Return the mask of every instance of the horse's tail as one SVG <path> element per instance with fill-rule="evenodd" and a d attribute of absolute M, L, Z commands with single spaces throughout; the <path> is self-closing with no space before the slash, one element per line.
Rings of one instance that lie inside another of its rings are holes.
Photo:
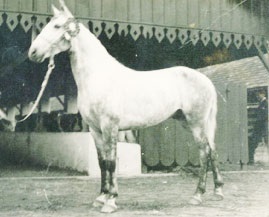
<path fill-rule="evenodd" d="M 205 118 L 206 118 L 205 123 L 205 134 L 207 135 L 207 139 L 210 146 L 213 150 L 215 147 L 215 141 L 214 143 L 216 130 L 217 124 L 217 120 L 216 122 L 217 116 L 217 96 L 215 88 L 214 88 L 212 92 L 213 93 L 211 99 L 210 104 L 209 102 L 209 107 L 208 112 Z"/>

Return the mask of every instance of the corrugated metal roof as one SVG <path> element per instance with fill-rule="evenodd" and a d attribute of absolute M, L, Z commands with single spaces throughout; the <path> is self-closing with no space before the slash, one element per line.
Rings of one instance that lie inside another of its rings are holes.
<path fill-rule="evenodd" d="M 239 60 L 226 63 L 214 65 L 203 68 L 197 69 L 201 72 L 208 76 L 212 81 L 228 83 L 230 82 L 239 83 L 244 83 L 248 88 L 265 86 L 269 86 L 269 73 L 264 64 L 258 56 L 246 58 Z"/>

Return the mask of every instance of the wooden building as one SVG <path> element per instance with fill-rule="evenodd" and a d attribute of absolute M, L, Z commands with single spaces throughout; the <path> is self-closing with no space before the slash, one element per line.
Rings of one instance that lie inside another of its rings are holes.
<path fill-rule="evenodd" d="M 198 69 L 200 71 L 208 76 L 213 82 L 216 88 L 218 96 L 218 109 L 217 122 L 216 141 L 220 162 L 241 163 L 246 164 L 248 161 L 248 138 L 252 133 L 253 124 L 255 121 L 254 111 L 258 104 L 255 92 L 260 89 L 265 89 L 268 93 L 269 75 L 265 63 L 257 56 L 247 58 L 222 64 L 218 64 Z M 162 166 L 169 167 L 175 165 L 187 165 L 185 164 L 199 165 L 198 151 L 198 147 L 195 143 L 189 130 L 182 127 L 178 121 L 171 119 L 157 126 L 140 131 L 140 138 L 139 143 L 142 144 L 142 150 L 144 162 L 148 167 L 158 167 Z"/>
<path fill-rule="evenodd" d="M 267 46 L 266 42 L 269 35 L 269 29 L 267 24 L 269 20 L 269 2 L 264 0 L 115 0 L 64 0 L 77 19 L 90 29 L 101 41 L 112 55 L 125 65 L 138 70 L 148 70 L 179 65 L 184 65 L 194 68 L 201 68 L 216 64 L 259 55 L 267 51 Z M 51 17 L 51 4 L 59 7 L 58 0 L 0 0 L 0 60 L 1 64 L 0 71 L 0 107 L 5 109 L 10 117 L 16 115 L 23 115 L 27 113 L 39 90 L 46 68 L 46 64 L 33 64 L 27 58 L 27 51 L 31 43 L 32 38 L 44 27 Z M 68 113 L 76 113 L 76 87 L 72 77 L 67 54 L 62 54 L 56 57 L 56 67 L 50 80 L 41 104 L 35 113 L 48 112 L 59 110 Z M 189 161 L 197 165 L 196 158 L 183 152 L 177 148 L 171 149 L 161 146 L 162 155 L 158 158 L 148 158 L 147 165 L 155 166 L 160 160 L 165 165 L 173 165 L 176 154 L 176 162 L 181 165 Z M 236 94 L 232 94 L 229 100 L 233 97 L 232 107 L 219 111 L 223 117 L 231 111 L 237 110 L 236 117 L 228 116 L 232 122 L 236 118 L 240 119 L 236 101 L 244 95 L 244 100 L 247 95 L 246 88 L 250 88 L 246 82 L 230 82 L 229 78 L 224 78 Z M 175 131 L 168 131 L 165 123 L 161 126 L 160 137 L 154 137 L 157 143 L 179 139 L 188 143 L 186 134 Z M 245 155 L 238 152 L 232 158 L 228 147 L 221 151 L 223 160 L 228 159 L 234 161 L 241 160 L 246 161 Z M 219 79 L 217 86 L 223 91 L 224 98 L 220 102 L 226 97 L 225 87 Z M 234 141 L 241 140 L 237 134 L 230 132 Z M 153 137 L 149 134 L 143 137 L 145 144 Z M 159 156 L 159 151 L 145 152 L 154 156 Z M 241 124 L 243 129 L 248 119 L 244 119 Z M 240 70 L 240 76 L 245 77 L 244 72 Z M 177 124 L 172 123 L 173 128 L 178 128 Z M 225 138 L 218 137 L 221 143 Z M 242 105 L 246 106 L 248 101 L 244 101 Z M 151 146 L 144 146 L 144 151 Z M 228 68 L 233 65 L 227 65 Z"/>
<path fill-rule="evenodd" d="M 190 1 L 184 0 L 66 0 L 66 3 L 75 16 L 97 36 L 107 48 L 109 52 L 125 65 L 140 70 L 145 70 L 168 67 L 178 65 L 186 65 L 196 69 L 212 64 L 239 59 L 245 57 L 257 55 L 259 50 L 265 50 L 264 46 L 269 31 L 267 27 L 269 2 L 263 0 L 259 1 L 255 0 L 240 1 L 236 0 L 196 0 Z M 31 63 L 27 60 L 27 50 L 30 45 L 32 37 L 48 22 L 51 16 L 51 4 L 58 6 L 58 0 L 0 0 L 0 38 L 2 43 L 0 44 L 1 62 L 0 77 L 1 75 L 0 90 L 2 96 L 0 100 L 1 107 L 8 107 L 33 101 L 39 89 L 47 64 L 39 65 Z M 68 64 L 58 64 L 47 91 L 47 97 L 56 97 L 60 95 L 75 95 L 75 87 Z M 60 55 L 60 61 L 68 63 L 67 55 Z M 67 111 L 67 102 L 63 106 Z M 14 89 L 19 90 L 15 93 Z"/>

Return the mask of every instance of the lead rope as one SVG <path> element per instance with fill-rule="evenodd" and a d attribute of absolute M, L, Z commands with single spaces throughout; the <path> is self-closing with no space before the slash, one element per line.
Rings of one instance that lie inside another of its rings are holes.
<path fill-rule="evenodd" d="M 34 111 L 38 105 L 43 94 L 49 79 L 50 75 L 52 71 L 55 67 L 54 60 L 54 56 L 51 56 L 49 60 L 48 69 L 45 76 L 43 81 L 41 87 L 40 91 L 37 97 L 35 102 L 30 111 L 27 115 L 27 116 L 22 119 L 16 122 L 19 123 L 17 122 L 22 122 L 26 120 Z"/>

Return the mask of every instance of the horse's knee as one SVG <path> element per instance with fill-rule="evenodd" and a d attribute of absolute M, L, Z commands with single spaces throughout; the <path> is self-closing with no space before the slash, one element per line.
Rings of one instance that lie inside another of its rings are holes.
<path fill-rule="evenodd" d="M 115 172 L 116 168 L 116 160 L 103 160 L 104 167 L 105 167 L 107 171 L 111 173 Z"/>

